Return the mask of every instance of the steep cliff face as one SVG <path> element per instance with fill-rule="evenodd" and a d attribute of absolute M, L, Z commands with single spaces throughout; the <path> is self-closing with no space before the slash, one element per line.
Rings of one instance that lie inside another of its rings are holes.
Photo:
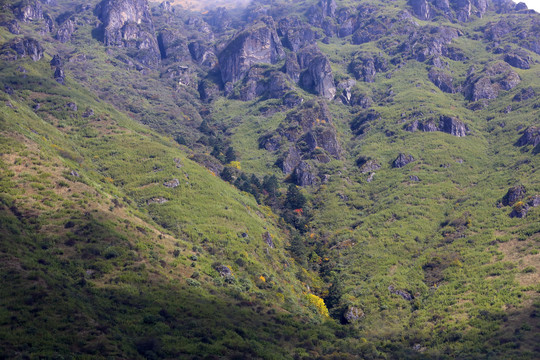
<path fill-rule="evenodd" d="M 146 65 L 154 65 L 159 62 L 160 56 L 159 48 L 155 34 L 155 30 L 147 0 L 105 0 L 96 7 L 96 13 L 102 22 L 103 38 L 103 42 L 108 46 L 134 48 L 141 51 L 136 57 L 140 62 Z"/>
<path fill-rule="evenodd" d="M 253 64 L 262 63 L 274 64 L 281 60 L 285 55 L 282 45 L 276 30 L 275 24 L 272 18 L 264 18 L 252 26 L 236 35 L 226 46 L 224 50 L 219 55 L 219 60 L 222 80 L 225 84 L 229 82 L 235 83 L 242 78 L 249 70 Z"/>

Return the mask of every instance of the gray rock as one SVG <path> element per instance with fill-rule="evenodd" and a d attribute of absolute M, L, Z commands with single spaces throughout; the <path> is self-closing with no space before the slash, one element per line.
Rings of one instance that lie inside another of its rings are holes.
<path fill-rule="evenodd" d="M 271 18 L 265 18 L 240 33 L 233 38 L 219 55 L 219 61 L 223 83 L 235 83 L 243 77 L 248 72 L 252 65 L 259 63 L 267 63 L 274 64 L 281 60 L 285 55 L 282 45 L 276 30 L 274 22 Z"/>
<path fill-rule="evenodd" d="M 15 20 L 11 20 L 5 25 L 9 32 L 13 34 L 18 35 L 20 34 L 20 27 L 19 23 Z"/>
<path fill-rule="evenodd" d="M 468 132 L 468 128 L 463 122 L 456 118 L 447 116 L 441 116 L 439 124 L 439 131 L 447 133 L 458 137 L 462 137 L 466 136 Z"/>
<path fill-rule="evenodd" d="M 274 248 L 275 247 L 273 242 L 271 234 L 268 232 L 264 232 L 262 236 L 263 240 L 270 248 Z"/>
<path fill-rule="evenodd" d="M 175 179 L 168 181 L 167 181 L 162 184 L 166 187 L 171 188 L 175 188 L 179 186 L 180 184 L 179 180 L 175 178 Z"/>
<path fill-rule="evenodd" d="M 392 166 L 394 168 L 399 168 L 403 167 L 408 164 L 415 161 L 415 160 L 412 155 L 406 155 L 402 153 L 400 153 L 397 158 L 393 161 Z"/>
<path fill-rule="evenodd" d="M 306 162 L 301 161 L 295 169 L 293 175 L 294 180 L 297 185 L 302 186 L 310 186 L 315 184 L 316 177 L 314 173 L 312 166 Z"/>
<path fill-rule="evenodd" d="M 228 266 L 219 264 L 220 265 L 217 265 L 213 268 L 223 277 L 230 277 L 232 276 L 232 272 L 230 268 Z"/>
<path fill-rule="evenodd" d="M 157 64 L 161 58 L 157 40 L 155 34 L 154 26 L 147 0 L 103 0 L 95 10 L 102 23 L 104 45 L 111 46 L 133 48 L 140 50 L 135 56 L 138 61 L 148 66 Z"/>
<path fill-rule="evenodd" d="M 168 202 L 169 200 L 163 197 L 154 197 L 152 198 L 147 200 L 147 203 L 148 205 L 153 204 L 163 204 Z"/>
<path fill-rule="evenodd" d="M 298 63 L 297 58 L 294 54 L 288 54 L 285 63 L 284 71 L 287 76 L 295 83 L 298 83 L 300 80 L 301 69 Z"/>
<path fill-rule="evenodd" d="M 454 79 L 451 76 L 440 70 L 435 69 L 431 69 L 428 75 L 429 79 L 442 91 L 448 93 L 455 93 L 456 90 L 453 84 Z"/>
<path fill-rule="evenodd" d="M 57 29 L 56 39 L 62 43 L 66 43 L 71 41 L 71 37 L 72 35 L 75 31 L 75 24 L 73 20 L 72 19 L 68 19 L 63 23 L 59 26 L 58 31 Z"/>
<path fill-rule="evenodd" d="M 93 116 L 94 116 L 94 110 L 88 107 L 82 115 L 83 118 L 87 118 Z"/>
<path fill-rule="evenodd" d="M 359 308 L 353 306 L 349 306 L 345 311 L 343 315 L 343 319 L 346 323 L 350 324 L 358 322 L 361 318 L 365 316 L 364 312 Z"/>
<path fill-rule="evenodd" d="M 535 195 L 531 197 L 528 202 L 528 205 L 532 207 L 536 207 L 540 206 L 540 195 Z"/>
<path fill-rule="evenodd" d="M 50 66 L 53 67 L 63 67 L 63 62 L 60 56 L 55 54 L 50 62 Z"/>
<path fill-rule="evenodd" d="M 502 204 L 505 206 L 511 206 L 515 204 L 516 202 L 520 201 L 525 197 L 526 191 L 525 187 L 522 185 L 518 185 L 509 189 L 506 194 L 502 199 Z"/>
<path fill-rule="evenodd" d="M 395 289 L 392 285 L 388 287 L 388 290 L 393 294 L 401 296 L 404 299 L 408 301 L 412 301 L 414 299 L 412 295 L 408 292 L 403 290 Z"/>
<path fill-rule="evenodd" d="M 524 131 L 522 136 L 520 137 L 516 143 L 516 146 L 526 146 L 531 145 L 535 148 L 539 143 L 540 145 L 540 126 L 530 126 Z"/>
<path fill-rule="evenodd" d="M 525 218 L 527 215 L 530 208 L 528 204 L 516 203 L 513 207 L 512 212 L 508 215 L 512 218 Z"/>
<path fill-rule="evenodd" d="M 215 67 L 218 63 L 218 59 L 214 52 L 212 48 L 206 45 L 201 41 L 194 41 L 196 42 L 191 42 L 188 46 L 189 51 L 193 59 L 199 64 L 207 69 L 211 69 Z"/>
<path fill-rule="evenodd" d="M 37 0 L 23 0 L 15 10 L 15 13 L 18 19 L 25 22 L 37 20 L 43 20 L 43 11 L 41 3 Z"/>
<path fill-rule="evenodd" d="M 14 59 L 23 58 L 27 56 L 31 58 L 34 61 L 39 61 L 43 56 L 44 49 L 38 41 L 34 39 L 25 37 L 26 38 L 16 38 L 9 42 L 9 46 L 16 54 Z"/>
<path fill-rule="evenodd" d="M 375 173 L 371 173 L 366 180 L 369 184 L 370 183 L 372 182 L 375 175 Z"/>
<path fill-rule="evenodd" d="M 295 169 L 297 167 L 301 160 L 301 155 L 297 148 L 295 146 L 291 146 L 285 157 L 282 162 L 282 167 L 281 165 L 282 171 L 286 174 L 291 174 Z"/>
<path fill-rule="evenodd" d="M 530 69 L 530 64 L 532 60 L 530 56 L 529 56 L 524 52 L 514 52 L 505 55 L 504 60 L 506 62 L 512 66 L 515 67 L 522 69 Z"/>
<path fill-rule="evenodd" d="M 362 165 L 361 165 L 360 169 L 361 173 L 366 173 L 376 171 L 380 169 L 381 167 L 381 165 L 375 160 L 368 160 Z"/>
<path fill-rule="evenodd" d="M 56 82 L 57 82 L 62 85 L 65 85 L 65 75 L 63 69 L 60 67 L 56 67 L 56 69 L 53 76 Z"/>
<path fill-rule="evenodd" d="M 420 182 L 420 180 L 418 176 L 414 175 L 410 175 L 409 178 L 411 181 L 416 182 Z"/>
<path fill-rule="evenodd" d="M 427 0 L 409 0 L 409 4 L 412 8 L 413 12 L 419 19 L 424 20 L 430 20 L 431 18 L 431 10 L 430 5 Z"/>
<path fill-rule="evenodd" d="M 513 99 L 513 101 L 519 102 L 528 100 L 534 98 L 536 95 L 536 93 L 532 87 L 527 87 L 529 88 L 523 89 L 519 92 L 521 93 L 516 94 Z"/>
<path fill-rule="evenodd" d="M 66 108 L 70 110 L 70 111 L 74 111 L 74 112 L 78 111 L 78 106 L 73 102 L 69 102 L 66 104 Z"/>

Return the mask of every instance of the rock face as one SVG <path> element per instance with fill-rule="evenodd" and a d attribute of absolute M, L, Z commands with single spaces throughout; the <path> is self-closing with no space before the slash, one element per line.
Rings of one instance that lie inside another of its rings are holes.
<path fill-rule="evenodd" d="M 431 69 L 428 75 L 429 79 L 442 91 L 448 93 L 457 93 L 456 89 L 453 84 L 453 79 L 451 76 L 440 70 L 435 69 Z"/>
<path fill-rule="evenodd" d="M 316 45 L 312 45 L 301 50 L 298 54 L 297 58 L 298 64 L 301 69 L 306 69 L 300 75 L 299 83 L 306 89 L 314 91 L 317 94 L 328 99 L 334 99 L 336 92 L 336 88 L 334 84 L 334 79 L 330 63 L 328 59 L 319 49 Z"/>
<path fill-rule="evenodd" d="M 429 4 L 427 0 L 409 0 L 409 4 L 412 8 L 413 12 L 415 16 L 422 20 L 430 20 L 431 18 L 431 9 Z"/>
<path fill-rule="evenodd" d="M 16 38 L 12 40 L 9 44 L 9 48 L 15 52 L 14 59 L 23 58 L 27 56 L 31 58 L 34 61 L 39 61 L 43 56 L 44 49 L 38 41 L 34 39 L 24 37 L 26 38 Z"/>
<path fill-rule="evenodd" d="M 392 166 L 394 168 L 399 168 L 403 167 L 408 164 L 414 161 L 416 161 L 415 160 L 412 155 L 406 155 L 402 153 L 400 153 L 397 158 L 393 161 Z"/>
<path fill-rule="evenodd" d="M 522 52 L 516 52 L 510 53 L 505 55 L 504 60 L 506 62 L 512 66 L 515 67 L 522 69 L 530 69 L 530 64 L 532 60 L 530 56 L 528 56 L 525 52 L 521 51 Z"/>
<path fill-rule="evenodd" d="M 248 72 L 252 65 L 259 63 L 267 63 L 274 64 L 281 60 L 285 55 L 281 42 L 275 28 L 275 24 L 271 18 L 264 18 L 263 20 L 255 24 L 234 37 L 219 55 L 219 60 L 222 79 L 223 83 L 235 83 L 242 78 Z"/>
<path fill-rule="evenodd" d="M 162 59 L 166 59 L 171 62 L 188 61 L 191 57 L 186 40 L 180 35 L 179 31 L 167 29 L 165 29 L 158 35 L 157 39 Z"/>
<path fill-rule="evenodd" d="M 43 20 L 43 11 L 41 3 L 37 0 L 26 0 L 21 2 L 21 4 L 17 7 L 15 12 L 18 19 L 25 22 L 36 20 Z"/>
<path fill-rule="evenodd" d="M 464 90 L 464 94 L 466 98 L 472 101 L 477 101 L 483 99 L 489 100 L 496 98 L 501 90 L 511 90 L 519 84 L 521 80 L 518 74 L 507 64 L 502 62 L 500 62 L 487 66 L 484 71 L 477 75 L 472 71 L 471 75 L 466 79 Z"/>
<path fill-rule="evenodd" d="M 381 167 L 381 165 L 375 160 L 368 160 L 360 166 L 360 170 L 362 174 L 373 172 L 380 169 Z"/>
<path fill-rule="evenodd" d="M 540 127 L 538 126 L 531 126 L 526 129 L 516 143 L 517 146 L 525 146 L 532 145 L 533 147 L 537 147 L 540 143 Z"/>
<path fill-rule="evenodd" d="M 501 203 L 505 206 L 511 206 L 515 204 L 516 202 L 520 201 L 525 197 L 526 191 L 525 187 L 523 185 L 519 185 L 513 187 L 508 190 L 506 194 L 503 198 Z"/>
<path fill-rule="evenodd" d="M 105 0 L 97 6 L 96 12 L 102 22 L 103 38 L 105 45 L 110 46 L 133 48 L 140 50 L 135 58 L 145 65 L 154 65 L 158 63 L 160 59 L 160 52 L 155 34 L 154 26 L 147 0 Z"/>
<path fill-rule="evenodd" d="M 469 131 L 468 127 L 460 120 L 454 117 L 446 116 L 442 115 L 444 116 L 440 116 L 438 122 L 432 118 L 425 120 L 416 120 L 404 126 L 404 129 L 407 131 L 414 132 L 419 130 L 425 132 L 430 132 L 439 131 L 447 133 L 457 137 L 463 137 L 467 135 Z"/>
<path fill-rule="evenodd" d="M 314 171 L 311 165 L 305 161 L 301 161 L 295 169 L 293 173 L 293 179 L 296 184 L 300 186 L 311 186 L 315 184 L 316 175 L 314 175 Z"/>
<path fill-rule="evenodd" d="M 286 75 L 281 72 L 274 70 L 268 70 L 263 67 L 253 66 L 248 72 L 243 80 L 242 85 L 239 89 L 238 98 L 245 101 L 251 101 L 258 97 L 263 96 L 267 99 L 273 98 L 276 99 L 282 98 L 286 93 L 292 89 L 288 83 Z"/>
<path fill-rule="evenodd" d="M 279 35 L 283 37 L 283 45 L 292 51 L 295 52 L 306 46 L 314 44 L 319 36 L 317 32 L 313 31 L 309 26 L 304 23 L 296 16 L 282 18 L 278 24 L 277 30 Z"/>
<path fill-rule="evenodd" d="M 438 130 L 450 134 L 457 137 L 462 137 L 466 136 L 468 132 L 468 128 L 463 122 L 456 118 L 447 116 L 441 116 Z"/>
<path fill-rule="evenodd" d="M 519 92 L 521 93 L 516 94 L 513 99 L 513 101 L 519 102 L 528 100 L 534 98 L 536 95 L 536 93 L 532 87 L 527 87 L 529 88 L 523 89 Z"/>
<path fill-rule="evenodd" d="M 201 41 L 194 41 L 196 42 L 191 42 L 188 46 L 189 51 L 194 61 L 200 65 L 206 68 L 210 69 L 218 64 L 218 60 L 212 48 L 206 45 Z"/>
<path fill-rule="evenodd" d="M 57 32 L 56 37 L 57 40 L 63 43 L 66 43 L 70 41 L 72 35 L 75 31 L 75 24 L 73 20 L 71 19 L 67 19 L 64 23 L 60 25 Z"/>
<path fill-rule="evenodd" d="M 379 72 L 385 72 L 388 68 L 388 62 L 381 54 L 361 53 L 356 55 L 356 57 L 349 66 L 349 69 L 354 75 L 357 80 L 361 80 L 365 82 L 371 83 L 375 81 L 375 75 Z"/>

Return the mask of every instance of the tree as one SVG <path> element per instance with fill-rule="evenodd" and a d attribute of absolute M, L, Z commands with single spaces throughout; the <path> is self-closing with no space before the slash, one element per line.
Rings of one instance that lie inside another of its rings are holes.
<path fill-rule="evenodd" d="M 302 208 L 305 204 L 306 203 L 306 199 L 304 195 L 300 192 L 299 188 L 294 184 L 290 184 L 287 191 L 285 206 L 291 209 L 298 209 Z"/>
<path fill-rule="evenodd" d="M 233 147 L 228 147 L 225 154 L 225 162 L 228 163 L 232 162 L 237 160 L 237 156 L 235 151 L 234 151 Z"/>
<path fill-rule="evenodd" d="M 270 197 L 275 197 L 279 186 L 277 178 L 275 175 L 270 176 L 266 175 L 263 180 L 262 188 L 268 193 Z"/>

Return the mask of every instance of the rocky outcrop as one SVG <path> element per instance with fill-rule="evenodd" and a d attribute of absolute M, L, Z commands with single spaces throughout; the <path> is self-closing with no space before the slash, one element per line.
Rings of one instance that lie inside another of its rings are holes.
<path fill-rule="evenodd" d="M 334 18 L 337 7 L 335 0 L 320 0 L 318 4 L 313 6 L 309 8 L 306 15 L 310 24 L 316 26 L 322 26 L 327 17 Z"/>
<path fill-rule="evenodd" d="M 519 93 L 514 96 L 513 101 L 519 102 L 524 101 L 526 101 L 535 97 L 536 97 L 536 94 L 535 90 L 531 87 L 527 87 L 529 88 L 522 89 Z"/>
<path fill-rule="evenodd" d="M 221 277 L 232 277 L 233 275 L 231 270 L 228 266 L 219 264 L 218 264 L 214 266 L 214 269 L 219 273 Z"/>
<path fill-rule="evenodd" d="M 285 174 L 289 174 L 293 172 L 296 167 L 297 167 L 301 160 L 301 155 L 300 151 L 295 147 L 297 146 L 291 146 L 285 156 L 281 163 L 281 166 L 282 170 Z"/>
<path fill-rule="evenodd" d="M 238 90 L 237 98 L 244 101 L 251 101 L 258 97 L 264 96 L 265 100 L 270 98 L 279 99 L 283 97 L 291 88 L 287 80 L 286 75 L 278 71 L 257 66 L 253 66 L 248 72 L 244 78 L 241 85 Z"/>
<path fill-rule="evenodd" d="M 358 322 L 361 318 L 365 316 L 364 311 L 361 309 L 357 307 L 351 306 L 349 306 L 345 311 L 343 314 L 343 322 L 344 322 L 348 324 L 352 324 Z"/>
<path fill-rule="evenodd" d="M 392 167 L 395 168 L 400 168 L 405 166 L 410 163 L 415 161 L 415 160 L 412 155 L 406 155 L 402 153 L 400 153 L 396 159 L 392 162 Z"/>
<path fill-rule="evenodd" d="M 509 90 L 517 86 L 521 81 L 519 76 L 508 64 L 500 62 L 487 66 L 482 73 L 476 75 L 473 70 L 465 82 L 464 91 L 466 98 L 472 101 L 477 101 L 483 99 L 489 100 L 496 98 L 501 90 Z"/>
<path fill-rule="evenodd" d="M 179 180 L 175 178 L 169 181 L 164 182 L 163 185 L 166 187 L 171 188 L 175 188 L 179 186 L 180 184 Z"/>
<path fill-rule="evenodd" d="M 540 126 L 530 126 L 524 131 L 522 135 L 518 140 L 515 145 L 518 146 L 532 146 L 533 148 L 539 146 L 540 142 Z"/>
<path fill-rule="evenodd" d="M 467 135 L 469 131 L 468 127 L 460 120 L 454 117 L 446 116 L 442 115 L 444 116 L 440 116 L 438 121 L 432 118 L 425 120 L 418 120 L 416 119 L 410 123 L 404 126 L 404 130 L 411 132 L 419 131 L 428 132 L 433 132 L 438 131 L 447 133 L 457 137 L 463 137 Z"/>
<path fill-rule="evenodd" d="M 422 20 L 430 20 L 431 18 L 431 9 L 430 5 L 427 0 L 409 0 L 409 5 L 412 7 L 413 13 L 415 16 Z"/>
<path fill-rule="evenodd" d="M 275 246 L 273 242 L 272 235 L 268 232 L 264 232 L 262 236 L 263 240 L 268 246 L 270 248 L 275 248 Z"/>
<path fill-rule="evenodd" d="M 318 33 L 312 30 L 309 26 L 304 23 L 296 16 L 282 18 L 278 24 L 277 30 L 279 35 L 283 37 L 283 45 L 294 52 L 296 52 L 305 46 L 314 44 L 318 38 Z"/>
<path fill-rule="evenodd" d="M 21 58 L 30 57 L 34 61 L 39 61 L 43 56 L 44 49 L 38 41 L 32 38 L 23 37 L 25 38 L 15 38 L 13 39 L 2 47 L 2 56 L 9 60 L 16 60 Z"/>
<path fill-rule="evenodd" d="M 300 84 L 306 89 L 311 90 L 317 94 L 327 99 L 333 99 L 336 94 L 336 90 L 330 62 L 326 56 L 322 53 L 316 45 L 313 45 L 305 48 L 299 52 L 297 58 L 299 66 L 306 69 L 300 76 Z"/>
<path fill-rule="evenodd" d="M 64 71 L 62 67 L 56 67 L 53 77 L 54 77 L 55 81 L 62 85 L 65 85 L 65 76 Z"/>
<path fill-rule="evenodd" d="M 12 20 L 5 24 L 4 25 L 10 33 L 17 35 L 19 35 L 21 30 L 18 21 L 14 20 Z"/>
<path fill-rule="evenodd" d="M 440 70 L 436 69 L 431 69 L 428 74 L 429 80 L 442 91 L 448 93 L 456 93 L 457 91 L 453 84 L 454 80 L 451 76 Z"/>
<path fill-rule="evenodd" d="M 530 69 L 530 64 L 532 60 L 531 58 L 526 52 L 522 51 L 517 51 L 505 55 L 504 60 L 506 62 L 512 66 L 517 68 L 524 69 Z"/>
<path fill-rule="evenodd" d="M 166 59 L 170 62 L 177 62 L 188 61 L 191 57 L 190 51 L 189 51 L 186 39 L 181 36 L 179 32 L 175 30 L 165 29 L 158 35 L 157 39 L 162 59 Z"/>
<path fill-rule="evenodd" d="M 353 133 L 358 136 L 366 133 L 373 122 L 374 122 L 381 118 L 381 114 L 373 109 L 368 111 L 363 111 L 351 122 L 350 127 Z"/>
<path fill-rule="evenodd" d="M 26 22 L 37 20 L 41 20 L 44 18 L 43 9 L 40 1 L 36 0 L 23 0 L 20 4 L 15 10 L 15 14 L 19 20 Z"/>
<path fill-rule="evenodd" d="M 219 61 L 223 83 L 235 83 L 243 78 L 253 64 L 264 63 L 274 64 L 281 60 L 285 55 L 281 42 L 275 28 L 275 24 L 271 18 L 265 18 L 238 34 L 229 42 L 225 48 L 219 55 Z"/>
<path fill-rule="evenodd" d="M 372 159 L 368 160 L 366 160 L 362 158 L 361 158 L 357 160 L 357 164 L 361 167 L 360 168 L 361 173 L 365 174 L 366 173 L 370 173 L 378 170 L 382 167 L 381 166 L 377 161 Z"/>
<path fill-rule="evenodd" d="M 341 82 L 337 85 L 336 89 L 339 95 L 339 98 L 344 105 L 352 105 L 351 101 L 352 99 L 352 90 L 355 85 L 356 85 L 356 81 L 353 79 L 348 79 Z"/>
<path fill-rule="evenodd" d="M 463 58 L 463 55 L 459 53 L 459 51 L 449 46 L 450 43 L 456 38 L 460 36 L 460 32 L 454 28 L 446 26 L 440 26 L 436 27 L 430 26 L 426 26 L 417 31 L 412 32 L 407 40 L 400 47 L 401 52 L 406 53 L 411 57 L 418 61 L 423 62 L 433 57 L 446 56 L 454 60 Z"/>
<path fill-rule="evenodd" d="M 314 173 L 313 167 L 308 163 L 302 160 L 294 170 L 292 178 L 295 184 L 302 186 L 310 186 L 314 185 L 316 180 L 316 176 Z"/>
<path fill-rule="evenodd" d="M 386 59 L 381 54 L 365 53 L 356 54 L 354 59 L 349 66 L 349 71 L 351 71 L 357 80 L 361 80 L 365 82 L 371 83 L 375 81 L 375 75 L 379 72 L 383 72 L 388 70 L 388 63 Z"/>
<path fill-rule="evenodd" d="M 295 83 L 299 83 L 300 79 L 301 69 L 296 56 L 293 54 L 288 54 L 285 63 L 285 65 L 283 70 L 285 73 L 289 78 L 289 79 Z"/>
<path fill-rule="evenodd" d="M 189 43 L 188 48 L 191 55 L 192 59 L 200 65 L 208 69 L 215 67 L 218 63 L 218 59 L 213 50 L 210 46 L 207 46 L 204 42 L 199 40 Z"/>
<path fill-rule="evenodd" d="M 522 185 L 518 185 L 509 189 L 505 195 L 502 199 L 502 204 L 505 206 L 511 206 L 515 204 L 516 202 L 520 201 L 525 197 L 526 191 L 525 187 Z"/>
<path fill-rule="evenodd" d="M 161 57 L 155 33 L 154 26 L 147 0 L 105 0 L 97 6 L 96 12 L 102 23 L 103 41 L 108 46 L 134 48 L 141 51 L 134 57 L 143 64 L 148 66 L 157 64 Z"/>
<path fill-rule="evenodd" d="M 462 137 L 466 136 L 469 131 L 467 126 L 463 122 L 456 118 L 448 116 L 440 116 L 439 128 L 438 126 L 439 131 L 447 133 L 457 137 Z"/>
<path fill-rule="evenodd" d="M 57 31 L 56 38 L 59 41 L 63 43 L 67 43 L 67 42 L 71 41 L 71 37 L 72 35 L 75 31 L 75 24 L 73 20 L 69 19 L 60 25 Z"/>

